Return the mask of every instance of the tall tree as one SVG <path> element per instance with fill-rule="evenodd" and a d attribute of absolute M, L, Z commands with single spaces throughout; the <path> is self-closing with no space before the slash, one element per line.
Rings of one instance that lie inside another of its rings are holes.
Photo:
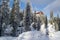
<path fill-rule="evenodd" d="M 46 31 L 46 35 L 48 35 L 48 28 L 47 30 L 48 26 L 48 20 L 46 15 L 45 20 L 45 25 Z"/>
<path fill-rule="evenodd" d="M 12 24 L 13 28 L 12 32 L 12 36 L 17 36 L 17 27 L 18 27 L 20 22 L 19 17 L 20 16 L 19 13 L 19 1 L 21 0 L 14 0 L 13 8 L 12 9 L 11 14 L 10 23 Z"/>
<path fill-rule="evenodd" d="M 36 23 L 37 22 L 36 15 L 36 10 L 33 15 L 33 19 L 34 25 L 33 23 L 33 27 L 36 31 L 37 26 Z"/>
<path fill-rule="evenodd" d="M 51 9 L 50 14 L 50 20 L 53 25 L 53 19 L 54 15 L 53 17 L 53 11 Z"/>
<path fill-rule="evenodd" d="M 1 7 L 2 18 L 1 17 L 2 25 L 4 22 L 6 25 L 5 27 L 9 24 L 9 0 L 1 0 L 1 4 L 3 5 Z M 4 28 L 2 28 L 2 35 L 4 35 L 4 31 L 5 31 Z M 2 19 L 3 19 L 3 20 Z M 3 25 L 2 26 L 3 26 Z"/>
<path fill-rule="evenodd" d="M 31 15 L 31 9 L 30 2 L 27 2 L 27 4 L 25 12 L 24 17 L 25 29 L 26 31 L 30 31 L 31 30 L 30 27 L 32 20 L 31 19 L 32 15 L 31 17 L 32 13 Z"/>
<path fill-rule="evenodd" d="M 38 17 L 37 20 L 37 30 L 39 31 L 40 30 L 41 22 L 40 17 Z"/>
<path fill-rule="evenodd" d="M 3 19 L 5 19 L 3 20 L 4 23 L 9 24 L 9 0 L 2 0 L 2 15 L 3 15 Z M 7 19 L 8 19 L 8 20 Z M 7 21 L 6 21 L 7 20 Z"/>
<path fill-rule="evenodd" d="M 1 6 L 3 5 L 0 5 L 0 36 L 2 36 L 2 24 L 3 22 L 2 21 L 3 19 L 1 11 Z"/>

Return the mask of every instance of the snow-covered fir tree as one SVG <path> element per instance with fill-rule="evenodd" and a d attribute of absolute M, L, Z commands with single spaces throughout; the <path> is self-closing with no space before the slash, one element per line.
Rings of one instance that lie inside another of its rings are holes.
<path fill-rule="evenodd" d="M 1 0 L 2 2 L 1 11 L 3 20 L 2 21 L 2 35 L 5 35 L 4 32 L 7 27 L 6 27 L 9 23 L 9 0 Z M 3 24 L 5 23 L 5 26 L 3 28 Z"/>
<path fill-rule="evenodd" d="M 0 5 L 0 37 L 2 33 L 1 34 L 2 30 L 2 19 L 3 21 L 1 10 L 1 6 L 3 5 Z"/>
<path fill-rule="evenodd" d="M 52 9 L 50 12 L 50 23 L 52 23 L 53 25 L 54 17 Z"/>
<path fill-rule="evenodd" d="M 36 31 L 37 25 L 36 24 L 37 20 L 36 17 L 37 19 L 36 14 L 36 10 L 33 15 L 33 20 L 34 24 L 32 26 Z"/>
<path fill-rule="evenodd" d="M 12 32 L 12 36 L 17 36 L 17 29 L 20 23 L 20 19 L 19 15 L 20 17 L 19 10 L 19 1 L 21 0 L 14 0 L 13 7 L 11 12 L 11 16 L 10 20 L 11 18 L 10 23 L 11 24 L 13 28 Z"/>
<path fill-rule="evenodd" d="M 37 30 L 39 31 L 41 26 L 41 22 L 40 17 L 37 17 Z"/>
<path fill-rule="evenodd" d="M 58 27 L 57 31 L 60 30 L 60 24 L 59 13 L 57 13 L 57 21 Z"/>
<path fill-rule="evenodd" d="M 30 31 L 31 30 L 30 27 L 32 21 L 31 18 L 32 17 L 31 14 L 32 16 L 31 9 L 30 2 L 27 2 L 27 4 L 24 16 L 24 24 L 25 22 L 24 26 L 25 24 L 25 29 L 26 31 Z"/>
<path fill-rule="evenodd" d="M 46 15 L 45 19 L 45 23 L 46 35 L 48 35 L 48 20 Z"/>

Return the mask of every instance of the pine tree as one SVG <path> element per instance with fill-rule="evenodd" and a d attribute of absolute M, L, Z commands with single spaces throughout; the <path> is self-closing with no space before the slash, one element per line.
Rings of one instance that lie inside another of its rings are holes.
<path fill-rule="evenodd" d="M 36 25 L 37 20 L 36 17 L 36 10 L 33 15 L 33 19 L 34 25 L 33 23 L 33 27 L 36 31 L 37 26 Z"/>
<path fill-rule="evenodd" d="M 60 26 L 59 21 L 59 14 L 57 14 L 57 30 L 60 30 L 59 24 Z"/>
<path fill-rule="evenodd" d="M 2 4 L 1 8 L 1 12 L 2 16 L 1 20 L 2 22 L 1 21 L 2 25 L 1 25 L 2 27 L 4 22 L 6 25 L 5 26 L 6 28 L 9 23 L 9 0 L 1 0 L 1 6 Z M 4 35 L 5 28 L 2 28 L 2 30 L 1 34 Z"/>
<path fill-rule="evenodd" d="M 13 20 L 15 20 L 15 16 L 13 12 L 15 10 L 12 9 L 10 20 L 10 23 L 13 28 L 12 33 L 11 35 L 14 36 L 16 36 L 16 32 L 17 26 L 16 27 L 17 23 Z"/>
<path fill-rule="evenodd" d="M 51 11 L 50 14 L 50 21 L 52 25 L 53 23 L 53 11 Z"/>
<path fill-rule="evenodd" d="M 20 0 L 14 0 L 14 4 L 13 5 L 14 11 L 15 19 L 19 25 L 21 19 L 20 16 L 20 12 L 19 8 L 20 10 L 19 4 Z"/>
<path fill-rule="evenodd" d="M 45 18 L 45 26 L 47 29 L 47 23 L 48 19 L 47 21 L 47 15 Z"/>
<path fill-rule="evenodd" d="M 48 26 L 48 20 L 46 15 L 45 20 L 45 25 L 46 31 L 46 35 L 48 35 L 48 28 L 47 30 Z"/>
<path fill-rule="evenodd" d="M 3 19 L 1 11 L 1 6 L 3 5 L 0 5 L 0 36 L 2 36 L 2 24 L 3 22 L 2 21 Z"/>
<path fill-rule="evenodd" d="M 31 11 L 31 7 L 29 2 L 28 1 L 26 8 L 24 16 L 24 20 L 25 26 L 25 31 L 30 31 L 31 30 L 30 27 L 32 21 L 31 18 L 32 17 L 31 14 L 32 16 Z"/>
<path fill-rule="evenodd" d="M 53 19 L 53 11 L 51 11 L 50 14 L 50 19 Z"/>
<path fill-rule="evenodd" d="M 37 30 L 39 31 L 40 30 L 41 22 L 40 17 L 37 17 Z"/>
<path fill-rule="evenodd" d="M 36 10 L 33 15 L 33 22 L 34 22 L 38 21 L 36 19 Z"/>
<path fill-rule="evenodd" d="M 3 20 L 2 16 L 0 16 L 0 36 L 2 36 L 2 20 Z"/>
<path fill-rule="evenodd" d="M 19 0 L 14 0 L 13 8 L 12 9 L 11 14 L 10 23 L 12 24 L 13 28 L 12 32 L 12 36 L 18 36 L 17 33 L 17 27 L 18 27 L 20 22 L 19 17 L 20 16 L 19 13 Z"/>
<path fill-rule="evenodd" d="M 9 24 L 9 0 L 2 0 L 2 15 L 3 15 L 3 21 L 6 25 Z M 7 19 L 8 19 L 8 20 Z M 7 21 L 6 21 L 7 20 Z"/>

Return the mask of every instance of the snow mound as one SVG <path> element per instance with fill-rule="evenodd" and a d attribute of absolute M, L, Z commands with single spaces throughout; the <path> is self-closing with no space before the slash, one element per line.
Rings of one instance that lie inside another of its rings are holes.
<path fill-rule="evenodd" d="M 46 34 L 46 31 L 45 24 L 42 24 L 41 27 L 40 31 L 44 34 Z"/>
<path fill-rule="evenodd" d="M 28 31 L 30 32 L 25 32 L 21 34 L 17 37 L 0 37 L 0 40 L 60 40 L 60 31 L 54 33 L 54 36 L 48 36 L 44 34 L 39 31 Z"/>
<path fill-rule="evenodd" d="M 53 37 L 50 37 L 50 40 L 60 40 L 60 31 L 56 32 L 55 32 Z"/>
<path fill-rule="evenodd" d="M 54 36 L 55 32 L 56 32 L 55 27 L 53 22 L 53 25 L 49 23 L 48 24 L 48 29 L 47 27 L 49 34 L 49 36 Z"/>
<path fill-rule="evenodd" d="M 0 37 L 0 40 L 16 40 L 17 37 Z"/>
<path fill-rule="evenodd" d="M 34 22 L 30 25 L 31 31 L 34 31 L 35 29 L 33 27 Z"/>
<path fill-rule="evenodd" d="M 18 40 L 49 40 L 49 38 L 47 38 L 48 36 L 43 34 L 39 31 L 28 31 L 30 32 L 25 32 L 20 35 L 19 34 Z"/>

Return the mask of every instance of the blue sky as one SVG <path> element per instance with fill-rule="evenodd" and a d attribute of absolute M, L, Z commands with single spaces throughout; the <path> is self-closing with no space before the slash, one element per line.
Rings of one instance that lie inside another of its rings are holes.
<path fill-rule="evenodd" d="M 33 11 L 36 11 L 34 10 L 39 11 L 43 11 L 45 15 L 47 15 L 49 18 L 50 11 L 53 10 L 54 14 L 54 16 L 56 16 L 58 12 L 60 16 L 60 0 L 29 0 Z M 20 0 L 20 10 L 21 10 L 25 9 L 26 5 L 26 4 L 28 0 Z M 13 4 L 13 0 L 10 0 L 10 6 L 11 8 Z"/>

